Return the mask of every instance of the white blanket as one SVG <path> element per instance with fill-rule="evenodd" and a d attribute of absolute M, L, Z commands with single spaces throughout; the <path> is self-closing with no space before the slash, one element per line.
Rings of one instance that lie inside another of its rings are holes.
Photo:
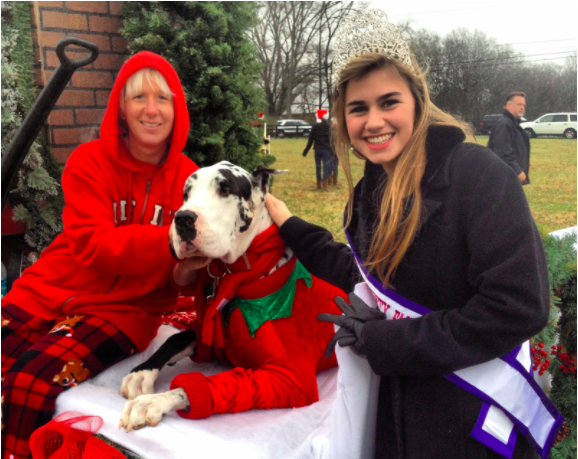
<path fill-rule="evenodd" d="M 98 433 L 133 452 L 143 459 L 175 459 L 212 457 L 210 459 L 278 459 L 292 458 L 305 459 L 327 459 L 329 452 L 330 411 L 336 392 L 337 368 L 317 373 L 320 401 L 308 407 L 291 409 L 254 410 L 236 414 L 217 415 L 201 420 L 189 420 L 181 418 L 174 412 L 166 415 L 159 425 L 153 428 L 149 427 L 127 433 L 117 427 L 126 400 L 118 394 L 122 379 L 134 367 L 150 357 L 155 350 L 171 335 L 178 330 L 164 324 L 147 350 L 119 363 L 92 379 L 84 382 L 60 395 L 56 403 L 56 414 L 71 410 L 102 417 L 104 424 Z M 175 366 L 163 368 L 155 386 L 156 392 L 169 390 L 170 381 L 176 374 L 197 371 L 210 375 L 226 370 L 231 367 L 221 362 L 196 363 L 187 358 L 178 362 Z"/>

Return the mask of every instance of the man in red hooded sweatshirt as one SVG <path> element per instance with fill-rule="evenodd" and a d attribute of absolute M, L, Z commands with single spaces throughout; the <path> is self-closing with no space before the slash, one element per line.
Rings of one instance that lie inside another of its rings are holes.
<path fill-rule="evenodd" d="M 198 258 L 177 265 L 169 243 L 169 229 L 173 214 L 182 204 L 184 182 L 198 167 L 182 154 L 189 130 L 189 120 L 184 93 L 176 72 L 163 57 L 144 51 L 130 58 L 121 69 L 112 91 L 101 129 L 101 138 L 79 146 L 70 157 L 61 178 L 66 204 L 63 213 L 64 230 L 44 252 L 38 261 L 25 271 L 2 301 L 2 458 L 28 458 L 30 454 L 28 441 L 32 432 L 49 421 L 54 414 L 56 397 L 64 390 L 100 372 L 137 351 L 145 349 L 156 334 L 163 313 L 174 309 L 178 292 L 174 281 L 190 270 L 202 266 L 206 260 Z"/>

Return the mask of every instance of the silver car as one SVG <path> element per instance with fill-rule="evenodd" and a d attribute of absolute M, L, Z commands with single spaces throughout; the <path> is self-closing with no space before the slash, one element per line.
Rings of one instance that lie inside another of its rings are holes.
<path fill-rule="evenodd" d="M 302 120 L 292 119 L 288 119 L 286 120 L 280 120 L 276 122 L 276 137 L 282 138 L 285 137 L 308 137 L 312 129 L 312 125 Z"/>

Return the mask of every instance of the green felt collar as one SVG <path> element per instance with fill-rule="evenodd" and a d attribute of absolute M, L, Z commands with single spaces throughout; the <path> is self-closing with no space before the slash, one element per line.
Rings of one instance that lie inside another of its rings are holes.
<path fill-rule="evenodd" d="M 291 275 L 285 284 L 277 291 L 262 298 L 254 299 L 244 299 L 236 297 L 227 304 L 223 309 L 223 315 L 225 326 L 228 326 L 230 316 L 235 308 L 240 309 L 252 337 L 262 324 L 269 320 L 272 320 L 290 317 L 292 310 L 292 306 L 295 294 L 297 280 L 302 279 L 306 282 L 307 286 L 311 289 L 312 279 L 310 274 L 298 260 Z"/>

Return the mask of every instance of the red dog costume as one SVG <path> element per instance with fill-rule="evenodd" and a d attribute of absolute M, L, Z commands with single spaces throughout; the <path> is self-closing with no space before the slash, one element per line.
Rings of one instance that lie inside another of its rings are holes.
<path fill-rule="evenodd" d="M 219 374 L 207 377 L 197 372 L 179 375 L 172 380 L 171 389 L 182 387 L 187 394 L 191 406 L 189 411 L 178 411 L 180 416 L 192 419 L 204 418 L 214 413 L 229 413 L 255 409 L 284 408 L 305 406 L 318 401 L 316 371 L 336 366 L 335 355 L 328 359 L 323 356 L 327 344 L 335 332 L 331 323 L 316 321 L 320 312 L 341 313 L 334 301 L 335 296 L 345 296 L 341 290 L 309 274 L 294 257 L 287 263 L 267 276 L 285 251 L 285 244 L 279 236 L 277 227 L 273 225 L 254 239 L 246 254 L 231 265 L 210 266 L 214 276 L 216 268 L 232 271 L 222 277 L 214 299 L 206 301 L 204 291 L 211 287 L 212 279 L 208 272 L 204 270 L 195 290 L 198 320 L 195 324 L 198 339 L 196 360 L 206 360 L 215 356 L 227 358 L 236 368 Z M 293 291 L 295 300 L 289 301 Z"/>

